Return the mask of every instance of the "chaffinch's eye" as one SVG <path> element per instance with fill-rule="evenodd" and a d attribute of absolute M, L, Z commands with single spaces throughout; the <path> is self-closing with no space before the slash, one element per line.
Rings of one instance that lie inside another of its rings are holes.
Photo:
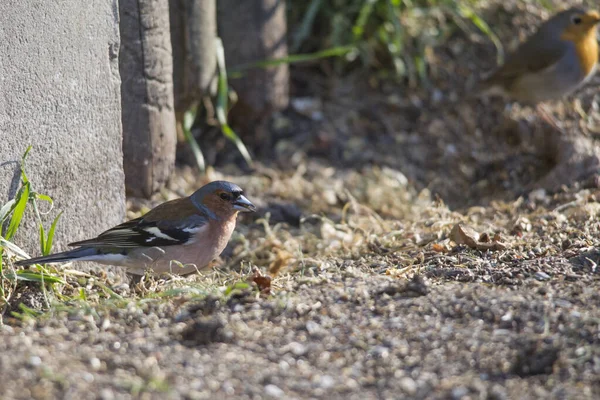
<path fill-rule="evenodd" d="M 575 25 L 581 24 L 582 20 L 583 19 L 579 16 L 573 16 L 572 19 L 573 24 L 577 24 Z"/>
<path fill-rule="evenodd" d="M 226 200 L 230 200 L 230 198 L 229 194 L 225 193 L 222 193 L 219 195 L 221 199 Z"/>

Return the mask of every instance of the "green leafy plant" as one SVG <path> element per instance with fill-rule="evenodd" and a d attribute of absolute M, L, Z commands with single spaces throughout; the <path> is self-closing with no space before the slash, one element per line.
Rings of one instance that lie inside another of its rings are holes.
<path fill-rule="evenodd" d="M 53 200 L 48 196 L 35 191 L 25 171 L 25 159 L 33 147 L 29 146 L 22 157 L 21 162 L 21 184 L 14 198 L 10 200 L 0 208 L 0 225 L 5 228 L 0 236 L 0 319 L 8 304 L 11 296 L 15 292 L 19 281 L 40 282 L 47 302 L 46 286 L 51 287 L 55 284 L 63 284 L 64 280 L 56 273 L 42 266 L 38 266 L 34 269 L 14 268 L 11 260 L 16 256 L 27 259 L 27 254 L 16 245 L 12 241 L 19 228 L 24 217 L 28 205 L 32 206 L 39 228 L 40 247 L 42 254 L 46 255 L 51 252 L 55 232 L 58 221 L 62 213 L 58 214 L 53 220 L 47 234 L 44 228 L 38 202 L 41 201 L 49 204 L 49 210 L 46 214 L 52 210 Z"/>
<path fill-rule="evenodd" d="M 215 115 L 221 131 L 226 138 L 232 141 L 248 165 L 252 166 L 253 162 L 251 157 L 244 143 L 228 123 L 227 115 L 229 111 L 230 107 L 229 101 L 231 92 L 229 87 L 223 46 L 222 42 L 220 38 L 216 38 L 217 66 L 217 90 L 214 96 L 214 105 Z M 206 166 L 204 158 L 200 148 L 191 131 L 192 126 L 198 115 L 198 105 L 194 105 L 184 114 L 183 132 L 194 156 L 197 165 L 200 171 L 204 171 Z"/>

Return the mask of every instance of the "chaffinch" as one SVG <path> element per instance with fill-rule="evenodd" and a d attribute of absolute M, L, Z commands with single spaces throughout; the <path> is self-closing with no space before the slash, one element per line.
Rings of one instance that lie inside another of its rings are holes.
<path fill-rule="evenodd" d="M 244 196 L 241 188 L 232 183 L 224 181 L 214 181 L 204 186 L 188 197 L 166 202 L 151 210 L 143 216 L 123 223 L 102 233 L 97 238 L 71 243 L 70 246 L 78 246 L 76 249 L 41 257 L 18 261 L 15 265 L 23 265 L 77 261 L 93 261 L 97 263 L 125 267 L 128 272 L 140 275 L 149 269 L 156 273 L 170 272 L 184 275 L 204 268 L 224 250 L 235 227 L 238 212 L 250 212 L 256 210 L 255 206 Z"/>
<path fill-rule="evenodd" d="M 504 95 L 521 102 L 537 103 L 560 98 L 571 93 L 588 80 L 596 71 L 598 60 L 598 43 L 596 37 L 596 27 L 600 20 L 600 14 L 595 11 L 588 11 L 578 8 L 571 8 L 557 14 L 541 25 L 537 31 L 523 43 L 507 58 L 506 62 L 481 83 L 482 92 Z"/>

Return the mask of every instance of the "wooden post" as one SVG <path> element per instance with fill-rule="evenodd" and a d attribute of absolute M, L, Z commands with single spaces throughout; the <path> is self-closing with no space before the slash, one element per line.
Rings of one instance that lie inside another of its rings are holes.
<path fill-rule="evenodd" d="M 172 54 L 170 38 L 169 0 L 119 0 L 121 43 L 119 66 L 122 83 L 121 88 L 124 162 L 125 180 L 127 192 L 132 195 L 148 197 L 161 188 L 169 178 L 174 165 L 176 141 L 175 118 L 173 102 L 173 81 Z"/>

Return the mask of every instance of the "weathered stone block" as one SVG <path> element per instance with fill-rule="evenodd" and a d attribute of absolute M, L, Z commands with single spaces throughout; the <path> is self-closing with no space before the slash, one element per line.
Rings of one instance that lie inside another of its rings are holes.
<path fill-rule="evenodd" d="M 120 82 L 117 56 L 119 49 L 118 7 L 116 0 L 92 0 L 84 1 L 2 0 L 0 4 L 0 205 L 14 196 L 19 180 L 19 160 L 29 144 L 33 145 L 26 167 L 35 190 L 50 195 L 55 201 L 55 209 L 64 211 L 55 235 L 56 245 L 54 250 L 65 249 L 68 242 L 92 237 L 123 220 L 125 209 L 120 100 Z M 31 213 L 14 241 L 34 256 L 39 254 L 39 237 Z M 47 227 L 56 213 L 48 215 Z"/>

